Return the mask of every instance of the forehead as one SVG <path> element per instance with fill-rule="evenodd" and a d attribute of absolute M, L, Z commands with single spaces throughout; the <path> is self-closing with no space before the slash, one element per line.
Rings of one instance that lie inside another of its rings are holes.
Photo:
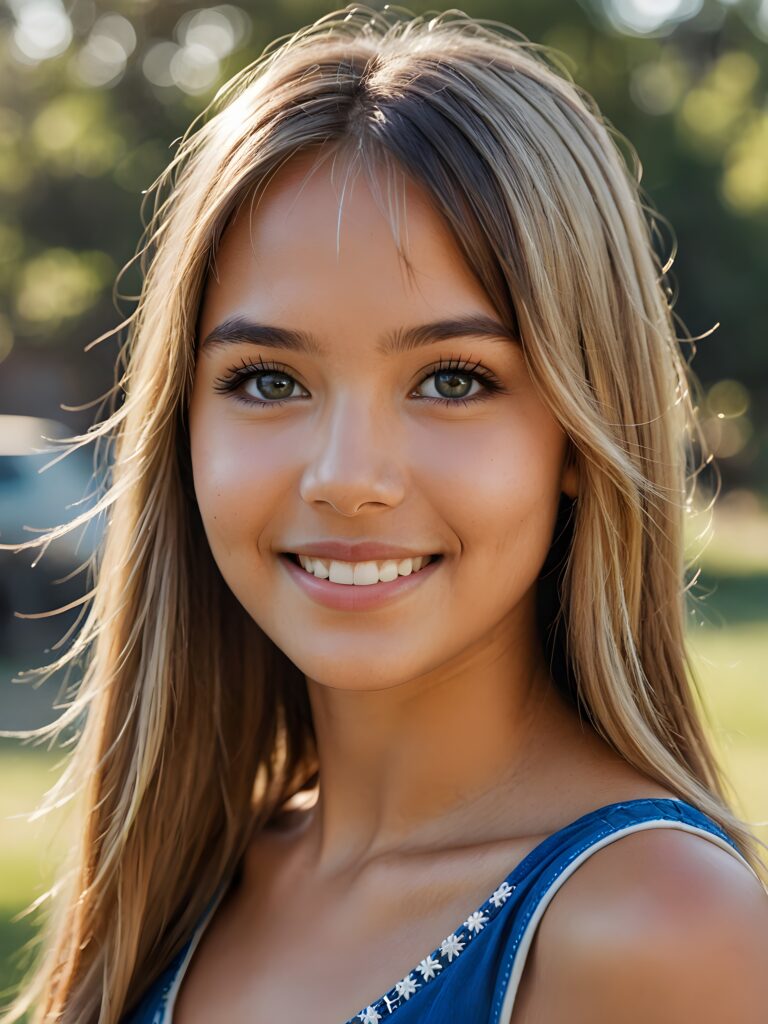
<path fill-rule="evenodd" d="M 319 163 L 316 155 L 304 154 L 292 158 L 273 176 L 257 200 L 245 199 L 224 233 L 205 290 L 203 318 L 208 323 L 236 311 L 293 317 L 309 306 L 320 321 L 335 311 L 353 317 L 356 311 L 390 320 L 395 311 L 417 313 L 425 304 L 446 314 L 470 303 L 482 310 L 492 311 L 484 290 L 464 260 L 452 233 L 433 206 L 425 190 L 404 176 L 378 175 L 372 184 L 361 168 L 331 157 Z M 413 272 L 409 275 L 398 248 L 398 237 Z M 455 308 L 446 311 L 446 301 Z"/>

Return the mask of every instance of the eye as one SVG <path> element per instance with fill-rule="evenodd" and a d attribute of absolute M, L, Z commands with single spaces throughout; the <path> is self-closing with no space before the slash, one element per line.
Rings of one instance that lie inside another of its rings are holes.
<path fill-rule="evenodd" d="M 282 405 L 285 401 L 298 397 L 309 397 L 307 393 L 289 372 L 277 364 L 264 362 L 260 357 L 257 363 L 245 362 L 228 370 L 226 374 L 215 381 L 214 390 L 226 394 L 231 393 L 235 399 L 249 405 Z M 296 389 L 302 389 L 303 395 L 296 395 Z"/>
<path fill-rule="evenodd" d="M 276 371 L 260 371 L 252 375 L 243 382 L 242 387 L 243 392 L 250 395 L 258 400 L 274 401 L 294 397 L 294 389 L 300 386 L 288 373 Z"/>
<path fill-rule="evenodd" d="M 460 358 L 451 360 L 443 360 L 430 370 L 418 386 L 422 387 L 434 378 L 434 384 L 429 385 L 437 394 L 421 396 L 427 399 L 447 405 L 465 405 L 490 398 L 494 394 L 505 390 L 501 382 L 490 370 L 478 363 L 471 364 L 466 360 Z M 478 385 L 475 391 L 471 390 L 474 385 Z"/>

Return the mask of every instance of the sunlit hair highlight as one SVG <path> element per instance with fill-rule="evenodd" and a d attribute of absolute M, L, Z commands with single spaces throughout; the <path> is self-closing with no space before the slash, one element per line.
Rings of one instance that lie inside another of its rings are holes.
<path fill-rule="evenodd" d="M 208 548 L 192 486 L 187 410 L 195 369 L 197 319 L 202 290 L 224 230 L 241 203 L 257 201 L 272 176 L 294 155 L 309 150 L 350 174 L 364 174 L 390 218 L 407 263 L 407 222 L 398 181 L 408 177 L 424 188 L 504 322 L 518 333 L 532 378 L 569 437 L 579 476 L 579 496 L 562 511 L 563 558 L 549 567 L 557 601 L 541 625 L 556 683 L 624 760 L 706 813 L 727 831 L 762 878 L 767 876 L 758 841 L 734 812 L 702 723 L 684 641 L 683 525 L 697 431 L 688 378 L 635 164 L 627 161 L 594 104 L 542 50 L 500 25 L 458 13 L 413 17 L 352 5 L 274 44 L 226 84 L 182 139 L 172 162 L 150 190 L 151 214 L 137 255 L 144 280 L 137 308 L 113 333 L 126 329 L 111 414 L 72 444 L 103 444 L 110 461 L 100 502 L 65 527 L 27 543 L 41 546 L 97 515 L 108 519 L 78 633 L 68 652 L 40 673 L 86 665 L 76 695 L 57 721 L 34 735 L 54 740 L 77 728 L 77 745 L 50 803 L 77 790 L 86 817 L 71 864 L 59 880 L 42 955 L 22 995 L 3 1019 L 9 1024 L 31 1008 L 32 1021 L 115 1024 L 177 953 L 217 889 L 239 863 L 250 837 L 295 794 L 318 781 L 313 727 L 303 676 L 249 617 L 225 584 Z"/>

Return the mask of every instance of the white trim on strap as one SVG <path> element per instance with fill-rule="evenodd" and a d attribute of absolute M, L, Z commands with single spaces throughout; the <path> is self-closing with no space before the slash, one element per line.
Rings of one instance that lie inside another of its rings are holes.
<path fill-rule="evenodd" d="M 681 829 L 702 836 L 729 852 L 748 868 L 753 875 L 758 878 L 753 868 L 735 848 L 719 836 L 703 828 L 675 820 L 661 819 L 635 823 L 605 836 L 584 851 L 567 865 L 542 895 L 525 929 L 518 947 L 514 955 L 514 964 L 510 975 L 498 1020 L 500 1024 L 509 1024 L 518 988 L 529 950 L 539 922 L 550 902 L 560 887 L 566 880 L 592 853 L 630 833 L 651 828 L 667 827 Z"/>
<path fill-rule="evenodd" d="M 163 1012 L 158 1024 L 171 1024 L 176 1000 L 187 969 L 207 926 L 220 903 L 226 890 L 224 886 L 221 892 L 195 930 L 184 958 L 177 971 L 164 1003 Z"/>

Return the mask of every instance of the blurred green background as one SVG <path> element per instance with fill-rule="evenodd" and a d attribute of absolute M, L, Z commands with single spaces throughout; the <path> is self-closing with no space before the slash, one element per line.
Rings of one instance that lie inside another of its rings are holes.
<path fill-rule="evenodd" d="M 768 651 L 768 362 L 765 358 L 768 201 L 768 0 L 465 0 L 462 11 L 512 25 L 534 41 L 556 48 L 576 82 L 593 94 L 612 125 L 631 140 L 642 160 L 647 197 L 673 227 L 679 248 L 671 278 L 679 293 L 675 309 L 692 335 L 703 335 L 693 365 L 702 383 L 699 412 L 723 482 L 713 521 L 704 512 L 691 518 L 691 554 L 704 570 L 691 585 L 690 638 L 712 734 L 746 818 L 768 820 L 768 694 L 764 668 Z M 28 495 L 24 524 L 45 527 L 51 495 L 29 471 L 30 436 L 84 430 L 94 419 L 95 407 L 62 409 L 91 403 L 111 386 L 118 341 L 113 337 L 85 351 L 85 346 L 130 313 L 140 282 L 133 267 L 113 292 L 116 272 L 132 257 L 142 227 L 141 196 L 174 153 L 175 142 L 225 79 L 260 54 L 266 44 L 334 9 L 330 4 L 303 0 L 199 6 L 173 0 L 0 0 L 0 533 L 4 541 L 21 539 L 21 493 Z M 69 842 L 66 820 L 24 820 L 56 778 L 61 755 L 4 739 L 0 748 L 0 989 L 14 984 L 23 961 L 21 947 L 34 931 L 29 919 L 11 920 L 44 889 Z M 61 565 L 30 567 L 31 555 L 0 562 L 0 729 L 28 728 L 49 720 L 58 689 L 55 679 L 38 689 L 11 681 L 17 671 L 49 661 L 74 616 L 19 620 L 12 612 L 36 613 L 64 604 L 77 580 L 50 592 Z M 668 256 L 673 236 L 663 227 L 658 250 Z M 64 478 L 51 489 L 60 497 L 74 482 Z M 412 0 L 411 13 L 436 10 Z M 768 841 L 768 826 L 756 829 Z"/>

